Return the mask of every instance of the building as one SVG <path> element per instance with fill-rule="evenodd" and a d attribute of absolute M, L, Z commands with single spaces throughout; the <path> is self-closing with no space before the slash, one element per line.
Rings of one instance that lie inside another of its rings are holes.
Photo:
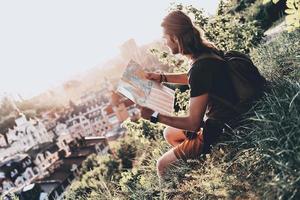
<path fill-rule="evenodd" d="M 105 135 L 105 133 L 109 131 L 112 127 L 103 111 L 103 105 L 100 104 L 95 101 L 85 104 L 79 105 L 73 108 L 73 110 L 69 113 L 67 118 L 65 122 L 69 131 L 71 135 L 80 136 L 78 137 L 93 136 L 100 136 Z"/>
<path fill-rule="evenodd" d="M 33 119 L 27 120 L 24 114 L 21 113 L 15 120 L 15 126 L 6 133 L 8 144 L 7 148 L 1 150 L 0 153 L 0 158 L 2 159 L 15 155 L 15 154 L 25 152 L 32 148 L 35 148 L 40 144 L 53 141 L 54 135 L 51 133 L 47 132 L 47 131 L 44 125 L 37 119 Z"/>
<path fill-rule="evenodd" d="M 98 154 L 99 155 L 104 155 L 110 153 L 111 153 L 109 146 L 108 141 L 106 137 L 101 137 L 98 136 L 94 137 L 85 137 L 85 146 L 93 149 L 94 153 Z"/>
<path fill-rule="evenodd" d="M 112 92 L 111 94 L 110 103 L 103 108 L 103 113 L 107 116 L 108 120 L 109 124 L 110 123 L 114 130 L 119 128 L 121 123 L 125 121 L 129 117 L 131 112 L 133 112 L 135 105 L 132 101 L 122 96 L 115 92 Z"/>
<path fill-rule="evenodd" d="M 103 155 L 111 152 L 108 143 L 107 139 L 104 137 L 86 137 L 74 143 L 74 142 L 70 143 L 71 147 L 72 151 L 71 155 L 70 155 L 59 160 L 56 163 L 57 168 L 47 175 L 39 180 L 37 181 L 43 190 L 48 193 L 49 200 L 61 198 L 64 192 L 74 179 L 80 175 L 80 171 L 79 170 L 83 161 L 91 154 L 95 153 L 99 155 Z"/>
<path fill-rule="evenodd" d="M 48 168 L 52 166 L 58 159 L 59 161 L 59 147 L 51 142 L 52 143 L 46 143 L 39 145 L 40 146 L 36 149 L 32 149 L 27 152 L 28 154 L 31 158 L 36 167 L 33 169 L 40 175 L 38 176 L 43 176 L 46 174 L 48 174 Z"/>
<path fill-rule="evenodd" d="M 109 123 L 107 117 L 103 114 L 102 110 L 103 106 L 99 104 L 95 103 L 94 104 L 90 104 L 89 108 L 88 106 L 85 113 L 84 112 L 84 116 L 88 119 L 89 119 L 90 124 L 93 134 L 89 135 L 85 135 L 88 136 L 100 136 L 105 135 L 106 132 L 110 130 L 111 130 L 112 126 Z"/>
<path fill-rule="evenodd" d="M 56 112 L 55 110 L 52 110 L 44 112 L 41 114 L 41 121 L 45 126 L 45 127 L 48 132 L 53 130 L 55 128 L 57 120 L 59 117 L 59 116 Z"/>
<path fill-rule="evenodd" d="M 3 193 L 17 187 L 21 187 L 29 183 L 37 177 L 38 173 L 38 172 L 34 170 L 35 165 L 33 164 L 31 157 L 26 154 L 20 154 L 8 159 L 5 160 L 0 163 L 0 193 Z"/>
<path fill-rule="evenodd" d="M 7 143 L 4 135 L 0 133 L 0 148 L 3 147 L 7 147 L 8 144 Z"/>
<path fill-rule="evenodd" d="M 56 144 L 59 148 L 59 149 L 64 151 L 66 157 L 67 156 L 70 154 L 70 149 L 69 144 L 77 138 L 75 137 L 74 137 L 68 132 L 64 132 L 62 133 L 55 139 L 56 143 Z"/>
<path fill-rule="evenodd" d="M 19 155 L 0 163 L 0 192 L 6 194 L 12 192 L 22 196 L 30 193 L 36 191 L 31 189 L 28 189 L 30 184 L 36 183 L 40 193 L 47 193 L 50 199 L 56 199 L 62 195 L 62 194 L 75 177 L 79 176 L 79 168 L 81 167 L 81 163 L 86 159 L 86 157 L 94 153 L 100 155 L 111 153 L 108 143 L 107 138 L 98 136 L 80 138 L 72 138 L 70 134 L 62 131 L 55 140 L 56 143 L 51 142 L 40 144 L 35 148 L 28 149 L 27 154 Z M 60 129 L 64 130 L 65 128 Z"/>
<path fill-rule="evenodd" d="M 141 63 L 142 59 L 142 54 L 136 43 L 134 39 L 130 39 L 121 45 L 120 48 L 121 55 L 124 60 L 129 61 L 131 59 L 135 60 L 136 62 Z"/>
<path fill-rule="evenodd" d="M 20 116 L 15 120 L 16 126 L 8 131 L 7 136 L 8 143 L 11 144 L 15 142 L 20 146 L 20 150 L 26 151 L 35 146 L 39 144 L 52 141 L 54 136 L 48 133 L 44 125 L 37 119 L 34 120 L 32 119 L 28 121 L 25 116 L 26 115 L 20 114 Z"/>
<path fill-rule="evenodd" d="M 87 92 L 80 96 L 80 104 L 87 104 L 91 102 L 96 102 L 100 104 L 103 104 L 108 102 L 108 99 L 106 95 L 108 92 L 110 88 L 110 85 L 106 79 L 105 79 L 102 85 L 104 86 L 99 90 L 97 91 L 93 91 Z"/>

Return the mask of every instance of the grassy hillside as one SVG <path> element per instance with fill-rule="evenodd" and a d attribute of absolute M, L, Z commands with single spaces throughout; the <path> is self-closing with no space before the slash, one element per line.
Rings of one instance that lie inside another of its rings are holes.
<path fill-rule="evenodd" d="M 228 25 L 226 30 L 222 29 L 218 33 L 225 33 L 218 38 L 225 38 L 234 27 L 236 35 L 227 41 L 229 45 L 222 43 L 220 48 L 230 45 L 249 52 L 255 63 L 270 82 L 270 86 L 264 95 L 244 117 L 239 127 L 227 130 L 218 144 L 214 145 L 212 154 L 204 155 L 198 160 L 190 160 L 186 163 L 180 162 L 174 164 L 167 173 L 169 177 L 163 182 L 159 182 L 156 172 L 156 160 L 170 148 L 162 136 L 163 124 L 154 125 L 142 120 L 135 123 L 129 121 L 124 124 L 128 129 L 126 137 L 122 138 L 112 146 L 115 154 L 102 157 L 93 155 L 86 160 L 82 169 L 83 174 L 78 181 L 73 183 L 65 196 L 67 200 L 84 199 L 196 199 L 300 199 L 300 193 L 300 131 L 300 45 L 299 41 L 300 31 L 295 31 L 291 33 L 284 32 L 270 42 L 257 44 L 260 40 L 259 35 L 250 38 L 247 42 L 235 39 L 241 34 L 253 34 L 247 27 L 254 31 L 254 22 L 244 23 L 236 21 L 233 28 Z M 186 94 L 178 94 L 180 107 L 186 109 Z M 208 25 L 234 16 L 216 16 Z M 216 37 L 210 29 L 210 36 L 212 40 Z M 196 12 L 189 7 L 185 11 Z"/>

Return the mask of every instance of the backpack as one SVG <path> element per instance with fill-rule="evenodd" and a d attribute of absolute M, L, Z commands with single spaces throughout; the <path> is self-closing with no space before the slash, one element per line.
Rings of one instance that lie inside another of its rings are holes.
<path fill-rule="evenodd" d="M 200 56 L 197 60 L 208 57 L 221 60 L 226 61 L 228 65 L 229 75 L 233 84 L 234 92 L 237 98 L 237 102 L 234 106 L 232 103 L 214 95 L 211 97 L 213 98 L 240 114 L 248 110 L 251 106 L 253 102 L 259 98 L 263 94 L 266 84 L 266 79 L 259 73 L 258 69 L 247 55 L 237 51 L 228 51 L 222 56 L 214 56 L 206 55 Z"/>

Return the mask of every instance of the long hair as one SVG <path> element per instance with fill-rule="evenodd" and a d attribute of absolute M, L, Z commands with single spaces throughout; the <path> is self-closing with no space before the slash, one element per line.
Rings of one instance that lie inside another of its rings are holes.
<path fill-rule="evenodd" d="M 189 17 L 181 11 L 173 11 L 166 16 L 163 20 L 161 26 L 165 29 L 165 33 L 171 36 L 175 36 L 178 40 L 179 46 L 179 52 L 184 55 L 191 55 L 194 57 L 198 57 L 200 54 L 205 53 L 213 52 L 218 53 L 219 51 L 214 44 L 205 39 L 203 35 L 203 31 L 196 28 Z"/>

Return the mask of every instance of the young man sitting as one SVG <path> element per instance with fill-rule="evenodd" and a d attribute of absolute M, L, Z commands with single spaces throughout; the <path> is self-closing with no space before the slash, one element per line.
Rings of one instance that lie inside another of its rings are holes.
<path fill-rule="evenodd" d="M 173 54 L 181 54 L 187 57 L 191 61 L 191 65 L 187 74 L 167 74 L 163 75 L 156 73 L 148 73 L 147 78 L 158 82 L 162 81 L 172 83 L 189 84 L 190 88 L 190 98 L 189 115 L 184 117 L 167 116 L 158 113 L 146 107 L 141 108 L 141 114 L 143 118 L 152 120 L 152 122 L 160 122 L 169 126 L 163 131 L 166 141 L 174 147 L 161 156 L 157 162 L 157 168 L 158 176 L 162 177 L 167 167 L 172 163 L 179 159 L 183 160 L 197 158 L 203 153 L 209 152 L 211 144 L 215 142 L 219 134 L 221 134 L 225 123 L 237 116 L 237 113 L 230 108 L 216 100 L 214 97 L 218 97 L 223 99 L 230 103 L 235 104 L 237 100 L 235 96 L 233 86 L 230 79 L 228 70 L 220 52 L 214 45 L 206 40 L 194 26 L 190 18 L 181 11 L 175 11 L 168 14 L 164 19 L 161 25 L 163 28 L 165 42 Z"/>

